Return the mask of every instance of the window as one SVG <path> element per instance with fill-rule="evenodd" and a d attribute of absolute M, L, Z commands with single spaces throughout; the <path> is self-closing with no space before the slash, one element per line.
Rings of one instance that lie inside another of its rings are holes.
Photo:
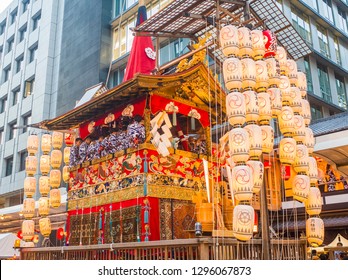
<path fill-rule="evenodd" d="M 19 31 L 19 42 L 22 42 L 24 40 L 27 29 L 27 25 L 23 26 Z"/>
<path fill-rule="evenodd" d="M 6 26 L 6 19 L 1 23 L 0 24 L 0 37 L 3 33 L 4 34 Z"/>
<path fill-rule="evenodd" d="M 17 71 L 14 73 L 18 73 L 22 68 L 23 62 L 23 56 L 20 57 L 16 59 L 16 67 L 15 71 Z"/>
<path fill-rule="evenodd" d="M 23 128 L 22 133 L 26 133 L 28 131 L 28 127 L 27 127 L 31 122 L 31 114 L 24 116 L 23 116 L 22 120 L 23 118 L 22 124 L 23 122 Z"/>
<path fill-rule="evenodd" d="M 21 171 L 25 170 L 26 158 L 28 155 L 27 151 L 23 151 L 19 153 L 19 162 L 20 160 L 19 167 L 19 171 Z"/>
<path fill-rule="evenodd" d="M 14 138 L 16 138 L 17 133 L 17 129 L 15 127 L 16 123 L 13 123 L 9 124 L 8 140 L 10 140 Z"/>
<path fill-rule="evenodd" d="M 114 6 L 113 4 L 114 10 L 114 17 L 116 17 L 118 16 L 129 8 L 137 2 L 139 2 L 136 0 L 114 0 Z"/>
<path fill-rule="evenodd" d="M 32 31 L 36 30 L 38 28 L 41 17 L 41 14 L 39 14 L 34 17 L 33 18 L 32 25 L 33 23 L 32 27 Z"/>
<path fill-rule="evenodd" d="M 342 62 L 340 52 L 339 42 L 337 37 L 334 38 L 334 43 L 336 58 L 336 62 L 340 65 L 342 65 Z"/>
<path fill-rule="evenodd" d="M 330 58 L 329 48 L 328 41 L 327 32 L 322 26 L 318 25 L 317 26 L 318 36 L 319 42 L 320 52 L 329 58 Z"/>
<path fill-rule="evenodd" d="M 119 85 L 121 83 L 122 83 L 124 77 L 125 71 L 125 69 L 126 65 L 124 65 L 120 67 L 114 72 L 113 71 L 113 75 L 112 78 L 113 76 L 112 83 L 113 83 L 112 87 Z"/>
<path fill-rule="evenodd" d="M 10 38 L 7 42 L 7 52 L 8 54 L 11 50 L 12 51 L 14 43 L 14 37 Z"/>
<path fill-rule="evenodd" d="M 24 95 L 23 93 L 24 98 L 25 98 L 33 94 L 33 90 L 34 84 L 35 79 L 34 78 L 30 78 L 32 79 L 25 81 Z"/>
<path fill-rule="evenodd" d="M 323 113 L 322 112 L 321 107 L 315 104 L 311 104 L 310 106 L 311 108 L 311 112 L 312 120 L 322 119 L 321 118 L 323 117 Z"/>
<path fill-rule="evenodd" d="M 298 32 L 304 40 L 310 44 L 312 44 L 311 36 L 311 32 L 310 27 L 309 20 L 308 16 L 304 14 L 294 7 L 292 5 L 291 10 L 292 22 L 294 27 Z"/>
<path fill-rule="evenodd" d="M 3 129 L 4 128 L 0 129 L 0 146 L 3 142 Z"/>
<path fill-rule="evenodd" d="M 3 46 L 0 46 L 0 63 L 1 65 L 1 61 L 3 50 Z"/>
<path fill-rule="evenodd" d="M 10 157 L 6 159 L 5 160 L 5 168 L 6 166 L 5 172 L 5 176 L 8 176 L 12 174 L 13 164 L 13 156 Z"/>
<path fill-rule="evenodd" d="M 38 49 L 38 45 L 36 45 L 30 49 L 29 50 L 29 63 L 33 62 L 36 58 L 36 54 Z"/>
<path fill-rule="evenodd" d="M 326 67 L 320 64 L 317 65 L 318 69 L 318 72 L 320 88 L 321 94 L 324 100 L 330 102 L 332 102 L 331 90 L 330 89 L 329 79 L 328 72 Z"/>
<path fill-rule="evenodd" d="M 317 11 L 318 11 L 318 5 L 317 0 L 309 0 L 309 3 L 310 7 Z"/>
<path fill-rule="evenodd" d="M 11 67 L 7 67 L 7 68 L 3 70 L 3 82 L 7 82 L 9 78 L 11 69 Z"/>
<path fill-rule="evenodd" d="M 129 29 L 135 26 L 135 20 L 137 20 L 133 17 L 132 16 L 129 20 L 120 27 L 120 32 L 117 28 L 116 30 L 115 28 L 113 42 L 114 40 L 114 47 L 113 58 L 114 60 L 122 56 L 128 52 L 131 48 L 134 36 L 132 35 L 132 31 Z"/>
<path fill-rule="evenodd" d="M 348 25 L 346 13 L 338 7 L 337 6 L 338 11 L 338 15 L 337 22 L 338 27 L 344 31 L 344 32 L 348 33 Z"/>
<path fill-rule="evenodd" d="M 347 99 L 345 86 L 343 77 L 340 76 L 336 74 L 335 76 L 336 86 L 338 98 L 338 105 L 343 108 L 346 109 L 347 109 Z"/>
<path fill-rule="evenodd" d="M 331 0 L 324 0 L 322 1 L 323 7 L 323 15 L 332 22 L 333 22 L 333 16 Z"/>
<path fill-rule="evenodd" d="M 29 0 L 25 0 L 23 1 L 22 2 L 22 13 L 25 13 L 28 9 L 30 1 Z"/>
<path fill-rule="evenodd" d="M 0 100 L 0 113 L 1 113 L 5 112 L 7 105 L 7 98 L 6 96 L 4 97 Z"/>
<path fill-rule="evenodd" d="M 17 14 L 17 9 L 11 13 L 10 18 L 10 25 L 14 24 L 16 20 Z"/>
<path fill-rule="evenodd" d="M 307 83 L 307 91 L 312 92 L 313 92 L 313 87 L 311 74 L 311 70 L 310 66 L 309 57 L 305 57 L 304 60 L 305 71 L 306 75 Z"/>
<path fill-rule="evenodd" d="M 16 105 L 18 102 L 19 95 L 20 93 L 20 88 L 18 88 L 12 91 L 12 106 Z"/>

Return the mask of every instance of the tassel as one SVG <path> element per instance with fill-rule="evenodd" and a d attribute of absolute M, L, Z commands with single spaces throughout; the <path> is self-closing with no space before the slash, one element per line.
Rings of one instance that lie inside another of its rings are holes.
<path fill-rule="evenodd" d="M 193 130 L 194 132 L 195 128 L 195 118 L 193 117 L 191 117 L 191 130 Z"/>
<path fill-rule="evenodd" d="M 177 119 L 176 112 L 174 109 L 173 114 L 173 121 L 172 122 L 173 126 L 176 126 L 177 124 Z"/>

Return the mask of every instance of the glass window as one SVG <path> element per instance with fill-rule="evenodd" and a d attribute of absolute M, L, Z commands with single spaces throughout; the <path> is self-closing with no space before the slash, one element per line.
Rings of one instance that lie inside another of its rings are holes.
<path fill-rule="evenodd" d="M 119 85 L 121 83 L 122 83 L 124 77 L 126 65 L 124 65 L 120 67 L 114 72 L 113 71 L 112 78 L 113 76 L 112 81 L 112 87 Z"/>
<path fill-rule="evenodd" d="M 318 36 L 319 42 L 320 52 L 329 58 L 330 58 L 330 56 L 328 40 L 327 32 L 322 26 L 318 25 L 317 26 Z"/>
<path fill-rule="evenodd" d="M 310 58 L 306 57 L 304 58 L 305 74 L 306 72 L 307 87 L 307 91 L 313 93 L 313 88 L 311 72 L 310 64 L 309 59 Z"/>
<path fill-rule="evenodd" d="M 320 106 L 313 104 L 310 105 L 311 109 L 311 114 L 312 120 L 314 120 L 321 119 L 323 116 L 323 114 Z"/>
<path fill-rule="evenodd" d="M 3 129 L 0 129 L 0 146 L 3 142 Z"/>
<path fill-rule="evenodd" d="M 6 167 L 5 172 L 5 176 L 8 176 L 12 174 L 13 164 L 13 158 L 12 156 L 6 159 L 5 160 L 5 165 Z"/>
<path fill-rule="evenodd" d="M 16 59 L 16 67 L 15 71 L 17 71 L 14 73 L 18 73 L 22 68 L 23 60 L 24 59 L 22 55 L 21 57 L 20 57 Z"/>
<path fill-rule="evenodd" d="M 7 82 L 10 76 L 11 68 L 12 67 L 9 67 L 3 70 L 3 82 Z"/>
<path fill-rule="evenodd" d="M 23 151 L 19 153 L 19 160 L 20 162 L 19 167 L 19 171 L 21 171 L 25 170 L 26 156 L 27 158 L 28 154 L 27 151 Z"/>
<path fill-rule="evenodd" d="M 4 97 L 0 100 L 0 113 L 1 113 L 5 112 L 7 105 L 7 98 L 6 96 Z"/>
<path fill-rule="evenodd" d="M 16 124 L 17 123 L 12 123 L 10 124 L 9 125 L 8 140 L 10 140 L 14 138 L 16 138 L 17 132 L 17 128 L 15 128 Z"/>
<path fill-rule="evenodd" d="M 22 2 L 22 13 L 25 13 L 28 9 L 30 1 L 31 0 L 25 0 L 23 1 Z"/>
<path fill-rule="evenodd" d="M 22 42 L 24 40 L 27 29 L 27 25 L 26 25 L 20 29 L 19 32 L 19 42 Z"/>
<path fill-rule="evenodd" d="M 299 10 L 292 6 L 291 8 L 292 22 L 294 27 L 303 38 L 304 40 L 310 44 L 312 44 L 311 35 L 310 25 L 309 21 L 309 17 L 301 12 Z"/>
<path fill-rule="evenodd" d="M 15 23 L 17 15 L 17 10 L 16 10 L 12 12 L 10 16 L 10 24 L 11 26 L 14 22 Z"/>
<path fill-rule="evenodd" d="M 35 79 L 33 78 L 30 79 L 26 81 L 25 82 L 25 86 L 23 95 L 24 97 L 25 98 L 33 94 L 33 91 Z"/>
<path fill-rule="evenodd" d="M 329 79 L 328 72 L 326 67 L 320 64 L 317 65 L 318 70 L 318 74 L 319 78 L 320 89 L 322 97 L 325 101 L 332 102 L 331 90 L 330 89 Z"/>
<path fill-rule="evenodd" d="M 322 1 L 323 7 L 323 15 L 332 22 L 333 22 L 333 16 L 331 0 L 324 0 Z"/>
<path fill-rule="evenodd" d="M 0 35 L 1 35 L 5 32 L 6 24 L 6 19 L 1 23 L 0 24 Z"/>
<path fill-rule="evenodd" d="M 337 6 L 338 11 L 338 15 L 337 22 L 338 27 L 344 31 L 344 32 L 348 33 L 348 25 L 346 13 L 341 9 L 338 7 Z"/>
<path fill-rule="evenodd" d="M 27 115 L 22 117 L 23 121 L 22 120 L 23 126 L 22 133 L 26 133 L 28 130 L 28 125 L 31 124 L 31 114 Z"/>
<path fill-rule="evenodd" d="M 38 28 L 41 17 L 41 14 L 36 15 L 34 18 L 33 16 L 32 27 L 32 31 L 36 30 Z"/>
<path fill-rule="evenodd" d="M 338 105 L 343 108 L 346 109 L 347 109 L 347 98 L 345 86 L 343 77 L 340 76 L 336 74 L 335 76 L 337 93 L 338 97 Z"/>
<path fill-rule="evenodd" d="M 35 46 L 29 49 L 29 63 L 33 62 L 36 58 L 37 51 L 38 49 L 38 45 L 35 45 Z"/>
<path fill-rule="evenodd" d="M 14 37 L 10 38 L 7 42 L 7 52 L 8 54 L 11 50 L 12 51 L 14 43 Z"/>
<path fill-rule="evenodd" d="M 20 93 L 20 88 L 18 88 L 12 91 L 12 106 L 17 104 L 18 102 L 19 95 Z"/>
<path fill-rule="evenodd" d="M 342 65 L 342 63 L 340 51 L 339 42 L 337 37 L 334 38 L 334 43 L 336 58 L 336 62 L 340 65 Z"/>

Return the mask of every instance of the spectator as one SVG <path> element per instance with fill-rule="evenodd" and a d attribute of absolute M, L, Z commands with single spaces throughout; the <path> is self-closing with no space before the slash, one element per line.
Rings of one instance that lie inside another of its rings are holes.
<path fill-rule="evenodd" d="M 69 166 L 74 166 L 80 163 L 81 162 L 80 157 L 79 150 L 80 146 L 83 142 L 84 141 L 80 138 L 76 138 L 75 143 L 76 144 L 72 146 L 70 151 Z"/>
<path fill-rule="evenodd" d="M 79 160 L 78 164 L 83 162 L 87 160 L 87 153 L 89 146 L 91 142 L 91 137 L 89 136 L 87 136 L 83 142 L 79 147 Z"/>

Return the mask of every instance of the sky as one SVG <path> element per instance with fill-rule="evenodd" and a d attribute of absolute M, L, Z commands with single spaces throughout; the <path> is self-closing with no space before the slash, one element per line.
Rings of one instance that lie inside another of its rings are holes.
<path fill-rule="evenodd" d="M 11 0 L 0 0 L 0 13 L 4 11 L 3 10 L 7 8 L 7 6 L 13 1 Z"/>

